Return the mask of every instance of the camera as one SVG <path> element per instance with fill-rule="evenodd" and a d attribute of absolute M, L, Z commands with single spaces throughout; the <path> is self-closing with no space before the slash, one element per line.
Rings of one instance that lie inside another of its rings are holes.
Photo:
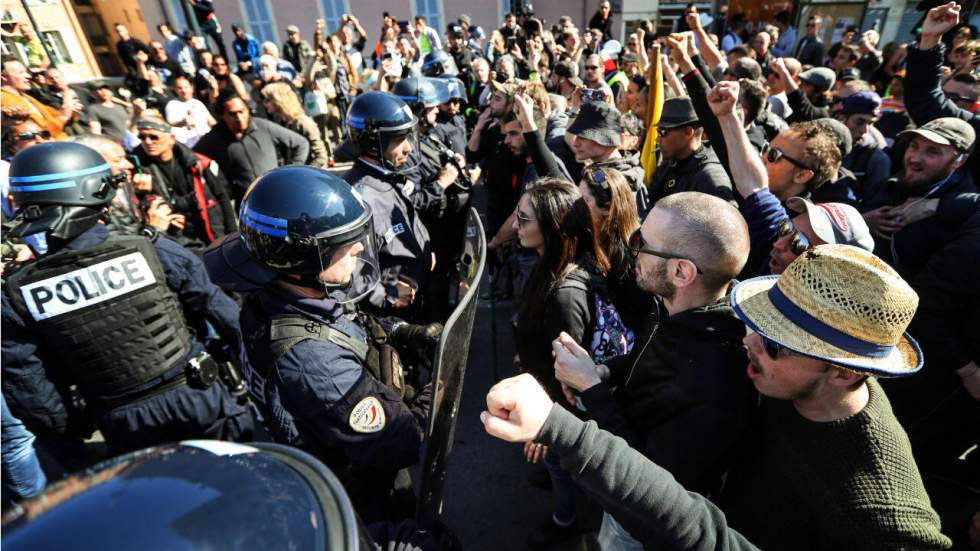
<path fill-rule="evenodd" d="M 584 89 L 581 94 L 581 102 L 599 103 L 604 102 L 606 97 L 604 92 L 600 89 Z"/>

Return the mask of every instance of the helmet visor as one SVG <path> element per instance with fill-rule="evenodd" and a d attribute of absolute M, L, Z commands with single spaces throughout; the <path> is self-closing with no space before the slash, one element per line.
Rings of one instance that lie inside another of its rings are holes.
<path fill-rule="evenodd" d="M 411 128 L 396 131 L 380 132 L 379 140 L 382 167 L 390 171 L 401 174 L 414 170 L 414 165 L 412 152 L 418 150 L 418 136 L 414 122 Z"/>
<path fill-rule="evenodd" d="M 373 291 L 380 281 L 381 271 L 374 239 L 373 224 L 369 222 L 366 226 L 366 230 L 358 237 L 341 245 L 331 244 L 329 239 L 317 239 L 321 269 L 318 279 L 325 287 L 328 293 L 342 303 L 354 303 L 361 300 Z"/>

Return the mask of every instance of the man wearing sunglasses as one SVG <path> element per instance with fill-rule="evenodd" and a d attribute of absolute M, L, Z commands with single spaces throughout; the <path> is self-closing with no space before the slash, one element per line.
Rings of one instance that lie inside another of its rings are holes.
<path fill-rule="evenodd" d="M 763 396 L 758 431 L 728 476 L 720 507 L 678 483 L 665 469 L 643 457 L 625 441 L 576 418 L 564 408 L 555 406 L 536 382 L 527 374 L 500 382 L 491 389 L 481 419 L 488 433 L 510 442 L 532 441 L 549 446 L 576 480 L 638 541 L 655 548 L 752 550 L 949 549 L 953 543 L 942 531 L 910 449 L 908 436 L 895 417 L 877 378 L 912 376 L 922 368 L 922 351 L 905 330 L 919 300 L 915 293 L 901 277 L 868 252 L 828 244 L 797 260 L 783 276 L 751 279 L 733 287 L 730 306 L 751 331 L 743 340 L 750 360 L 745 373 Z M 581 352 L 556 347 L 557 364 L 581 362 Z"/>
<path fill-rule="evenodd" d="M 165 199 L 174 214 L 182 216 L 181 226 L 171 226 L 167 234 L 186 247 L 201 248 L 236 228 L 236 214 L 228 193 L 227 181 L 216 163 L 204 155 L 195 153 L 188 147 L 178 142 L 170 125 L 160 117 L 148 114 L 138 119 L 136 126 L 140 144 L 134 151 L 141 164 L 152 177 L 152 188 L 147 194 Z"/>
<path fill-rule="evenodd" d="M 797 196 L 782 198 L 770 186 L 770 176 L 793 178 L 802 162 L 791 158 L 778 146 L 791 143 L 790 133 L 799 132 L 805 136 L 815 124 L 794 125 L 794 129 L 781 133 L 769 148 L 764 149 L 761 159 L 755 152 L 735 113 L 739 89 L 738 83 L 721 82 L 711 92 L 708 98 L 709 104 L 721 127 L 726 143 L 733 180 L 744 200 L 742 212 L 749 225 L 752 246 L 745 275 L 779 274 L 795 259 L 809 249 L 821 243 L 854 245 L 870 251 L 874 246 L 867 226 L 855 208 L 839 203 L 817 204 Z M 820 151 L 827 151 L 827 156 L 839 164 L 840 152 L 827 135 L 819 131 L 812 139 L 820 143 Z M 787 208 L 800 214 L 789 214 Z M 808 170 L 810 178 L 814 171 Z"/>
<path fill-rule="evenodd" d="M 651 202 L 655 203 L 663 197 L 680 192 L 695 191 L 709 194 L 734 203 L 734 194 L 731 180 L 713 151 L 702 142 L 703 130 L 690 98 L 682 97 L 668 99 L 664 104 L 659 124 L 657 137 L 664 163 L 656 170 L 651 190 Z"/>
<path fill-rule="evenodd" d="M 656 300 L 630 355 L 616 357 L 597 367 L 583 348 L 564 332 L 554 343 L 556 376 L 565 386 L 579 392 L 588 416 L 671 473 L 685 488 L 711 496 L 719 492 L 722 476 L 755 408 L 756 399 L 748 380 L 743 375 L 745 362 L 740 344 L 745 334 L 743 325 L 735 318 L 727 297 L 731 282 L 743 267 L 749 251 L 749 236 L 744 219 L 731 203 L 701 192 L 680 192 L 660 199 L 630 240 L 629 247 L 635 259 L 637 286 Z M 634 548 L 637 542 L 608 514 L 598 536 L 603 549 Z"/>

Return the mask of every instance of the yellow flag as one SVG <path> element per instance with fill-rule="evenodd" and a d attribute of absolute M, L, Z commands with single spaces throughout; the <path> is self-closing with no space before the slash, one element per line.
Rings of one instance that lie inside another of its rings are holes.
<path fill-rule="evenodd" d="M 656 146 L 658 134 L 657 129 L 661 116 L 664 102 L 663 73 L 660 56 L 656 55 L 651 61 L 654 65 L 654 79 L 650 82 L 647 97 L 647 104 L 645 126 L 647 131 L 641 154 L 641 164 L 645 170 L 645 183 L 648 187 L 652 183 L 656 167 Z"/>

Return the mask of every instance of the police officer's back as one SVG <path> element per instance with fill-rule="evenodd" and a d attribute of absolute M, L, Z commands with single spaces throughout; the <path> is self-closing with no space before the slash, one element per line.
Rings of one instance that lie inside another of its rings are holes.
<path fill-rule="evenodd" d="M 225 364 L 220 365 L 204 350 L 204 321 L 208 321 L 229 344 L 238 347 L 238 306 L 210 282 L 198 258 L 166 237 L 116 236 L 101 222 L 117 185 L 105 160 L 89 147 L 72 143 L 47 143 L 30 147 L 13 158 L 10 171 L 12 196 L 19 209 L 12 236 L 44 233 L 49 246 L 46 255 L 5 271 L 2 318 L 4 392 L 17 415 L 40 436 L 85 436 L 78 411 L 82 402 L 114 453 L 183 438 L 251 439 L 252 417 L 221 381 L 234 375 Z M 74 399 L 68 389 L 74 386 L 79 391 Z"/>
<path fill-rule="evenodd" d="M 240 221 L 241 233 L 228 236 L 205 254 L 205 261 L 217 284 L 246 293 L 242 308 L 243 358 L 245 380 L 275 440 L 306 449 L 339 471 L 356 499 L 385 501 L 397 471 L 418 461 L 430 389 L 424 382 L 415 383 L 390 344 L 420 335 L 422 340 L 438 338 L 438 328 L 422 328 L 394 322 L 384 323 L 356 311 L 355 303 L 369 296 L 381 277 L 374 241 L 371 207 L 342 180 L 324 171 L 310 167 L 285 167 L 271 171 L 252 184 L 243 201 Z"/>

